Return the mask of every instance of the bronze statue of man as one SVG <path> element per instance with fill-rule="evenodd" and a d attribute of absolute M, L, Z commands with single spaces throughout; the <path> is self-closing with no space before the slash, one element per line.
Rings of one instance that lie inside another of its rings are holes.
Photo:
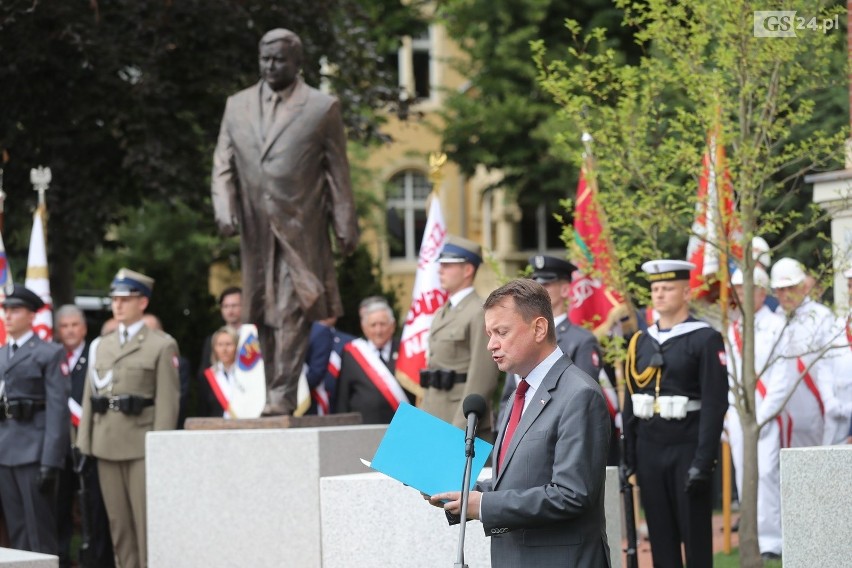
<path fill-rule="evenodd" d="M 297 385 L 307 349 L 311 321 L 343 315 L 334 267 L 329 226 L 333 229 L 339 251 L 349 255 L 358 243 L 358 230 L 339 100 L 306 85 L 300 74 L 303 44 L 296 34 L 283 28 L 268 31 L 259 42 L 260 82 L 228 98 L 214 155 L 211 188 L 216 221 L 221 233 L 226 236 L 240 232 L 244 320 L 257 326 L 266 369 L 267 399 L 264 415 L 292 414 L 296 407 Z"/>

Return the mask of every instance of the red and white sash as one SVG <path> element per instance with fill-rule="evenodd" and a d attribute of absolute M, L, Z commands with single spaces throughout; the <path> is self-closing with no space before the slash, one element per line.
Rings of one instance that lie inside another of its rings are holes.
<path fill-rule="evenodd" d="M 68 405 L 70 412 L 70 416 L 71 424 L 75 427 L 79 427 L 82 415 L 82 408 L 80 404 L 71 397 L 68 397 Z"/>
<path fill-rule="evenodd" d="M 786 414 L 782 411 L 777 415 L 775 419 L 779 429 L 780 447 L 785 448 L 789 447 L 792 424 L 792 419 L 788 417 L 788 427 L 785 433 L 784 420 L 781 415 Z M 736 352 L 741 363 L 743 360 L 743 341 L 740 326 L 740 322 L 730 323 L 734 335 Z M 756 379 L 755 389 L 762 399 L 766 398 L 767 391 L 766 386 L 758 375 Z"/>
<path fill-rule="evenodd" d="M 813 379 L 807 369 L 808 369 L 801 357 L 797 357 L 797 370 L 803 377 L 803 381 L 807 388 L 814 396 L 819 406 L 821 415 L 825 415 L 824 405 L 817 387 Z"/>
<path fill-rule="evenodd" d="M 341 365 L 341 357 L 336 351 L 332 350 L 329 359 L 327 367 L 327 371 L 336 379 L 340 378 L 339 377 Z"/>
<path fill-rule="evenodd" d="M 228 410 L 230 406 L 229 397 L 230 399 L 230 383 L 221 364 L 217 364 L 215 370 L 213 366 L 208 368 L 203 372 L 219 404 L 224 410 L 224 416 L 227 417 L 229 416 Z"/>
<path fill-rule="evenodd" d="M 369 379 L 387 401 L 393 410 L 397 409 L 400 403 L 409 401 L 404 391 L 393 375 L 376 353 L 365 340 L 358 338 L 347 344 L 344 349 L 350 353 Z"/>
<path fill-rule="evenodd" d="M 330 402 L 328 393 L 324 385 L 322 383 L 317 387 L 311 390 L 311 397 L 316 403 L 317 415 L 321 416 L 330 415 Z"/>

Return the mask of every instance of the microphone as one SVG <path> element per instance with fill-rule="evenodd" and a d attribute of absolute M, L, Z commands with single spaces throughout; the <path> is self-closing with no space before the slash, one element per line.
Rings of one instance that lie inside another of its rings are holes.
<path fill-rule="evenodd" d="M 465 455 L 469 456 L 473 455 L 473 447 L 478 421 L 485 414 L 487 407 L 485 399 L 480 394 L 471 394 L 466 397 L 463 402 L 463 412 L 467 419 L 467 424 L 465 436 Z"/>

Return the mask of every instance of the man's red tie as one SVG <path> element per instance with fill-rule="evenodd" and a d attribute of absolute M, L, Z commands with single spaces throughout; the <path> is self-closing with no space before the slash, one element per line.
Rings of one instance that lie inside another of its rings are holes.
<path fill-rule="evenodd" d="M 72 367 L 72 363 L 74 355 L 74 351 L 68 351 L 66 354 L 66 358 L 68 366 L 70 371 Z"/>
<path fill-rule="evenodd" d="M 509 421 L 506 428 L 500 451 L 499 464 L 500 469 L 502 472 L 503 463 L 512 439 L 514 433 L 520 420 L 524 407 L 525 399 L 525 395 L 530 385 L 523 378 L 519 383 L 516 390 Z"/>

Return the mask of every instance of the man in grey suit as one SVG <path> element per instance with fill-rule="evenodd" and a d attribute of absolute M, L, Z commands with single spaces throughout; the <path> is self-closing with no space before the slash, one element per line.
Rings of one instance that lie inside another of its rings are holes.
<path fill-rule="evenodd" d="M 336 278 L 329 227 L 334 230 L 338 251 L 348 255 L 358 243 L 358 227 L 351 187 L 340 104 L 336 98 L 307 86 L 299 75 L 302 62 L 302 44 L 297 34 L 285 29 L 272 29 L 261 38 L 259 48 L 260 82 L 228 98 L 213 161 L 211 188 L 216 222 L 223 236 L 241 233 L 241 266 L 243 287 L 243 319 L 257 326 L 265 365 L 268 402 L 263 414 L 292 414 L 297 405 L 297 386 L 306 354 L 312 322 L 341 315 L 343 311 Z"/>
<path fill-rule="evenodd" d="M 67 366 L 62 348 L 57 344 L 43 341 L 34 332 L 32 327 L 35 314 L 44 304 L 36 294 L 23 286 L 15 285 L 13 293 L 8 295 L 4 302 L 8 343 L 0 349 L 0 496 L 13 548 L 51 554 L 58 554 L 56 507 L 58 476 L 68 450 L 70 419 L 68 405 L 69 386 Z"/>
<path fill-rule="evenodd" d="M 466 518 L 481 519 L 487 535 L 492 537 L 491 554 L 493 567 L 505 568 L 534 566 L 607 567 L 611 565 L 605 528 L 604 499 L 605 468 L 610 434 L 609 417 L 603 394 L 598 383 L 574 365 L 557 346 L 549 295 L 541 285 L 529 279 L 518 279 L 510 282 L 491 293 L 484 305 L 488 348 L 500 370 L 522 376 L 510 410 L 502 416 L 492 459 L 495 476 L 471 492 Z M 460 491 L 432 495 L 431 502 L 456 515 L 461 514 Z"/>

